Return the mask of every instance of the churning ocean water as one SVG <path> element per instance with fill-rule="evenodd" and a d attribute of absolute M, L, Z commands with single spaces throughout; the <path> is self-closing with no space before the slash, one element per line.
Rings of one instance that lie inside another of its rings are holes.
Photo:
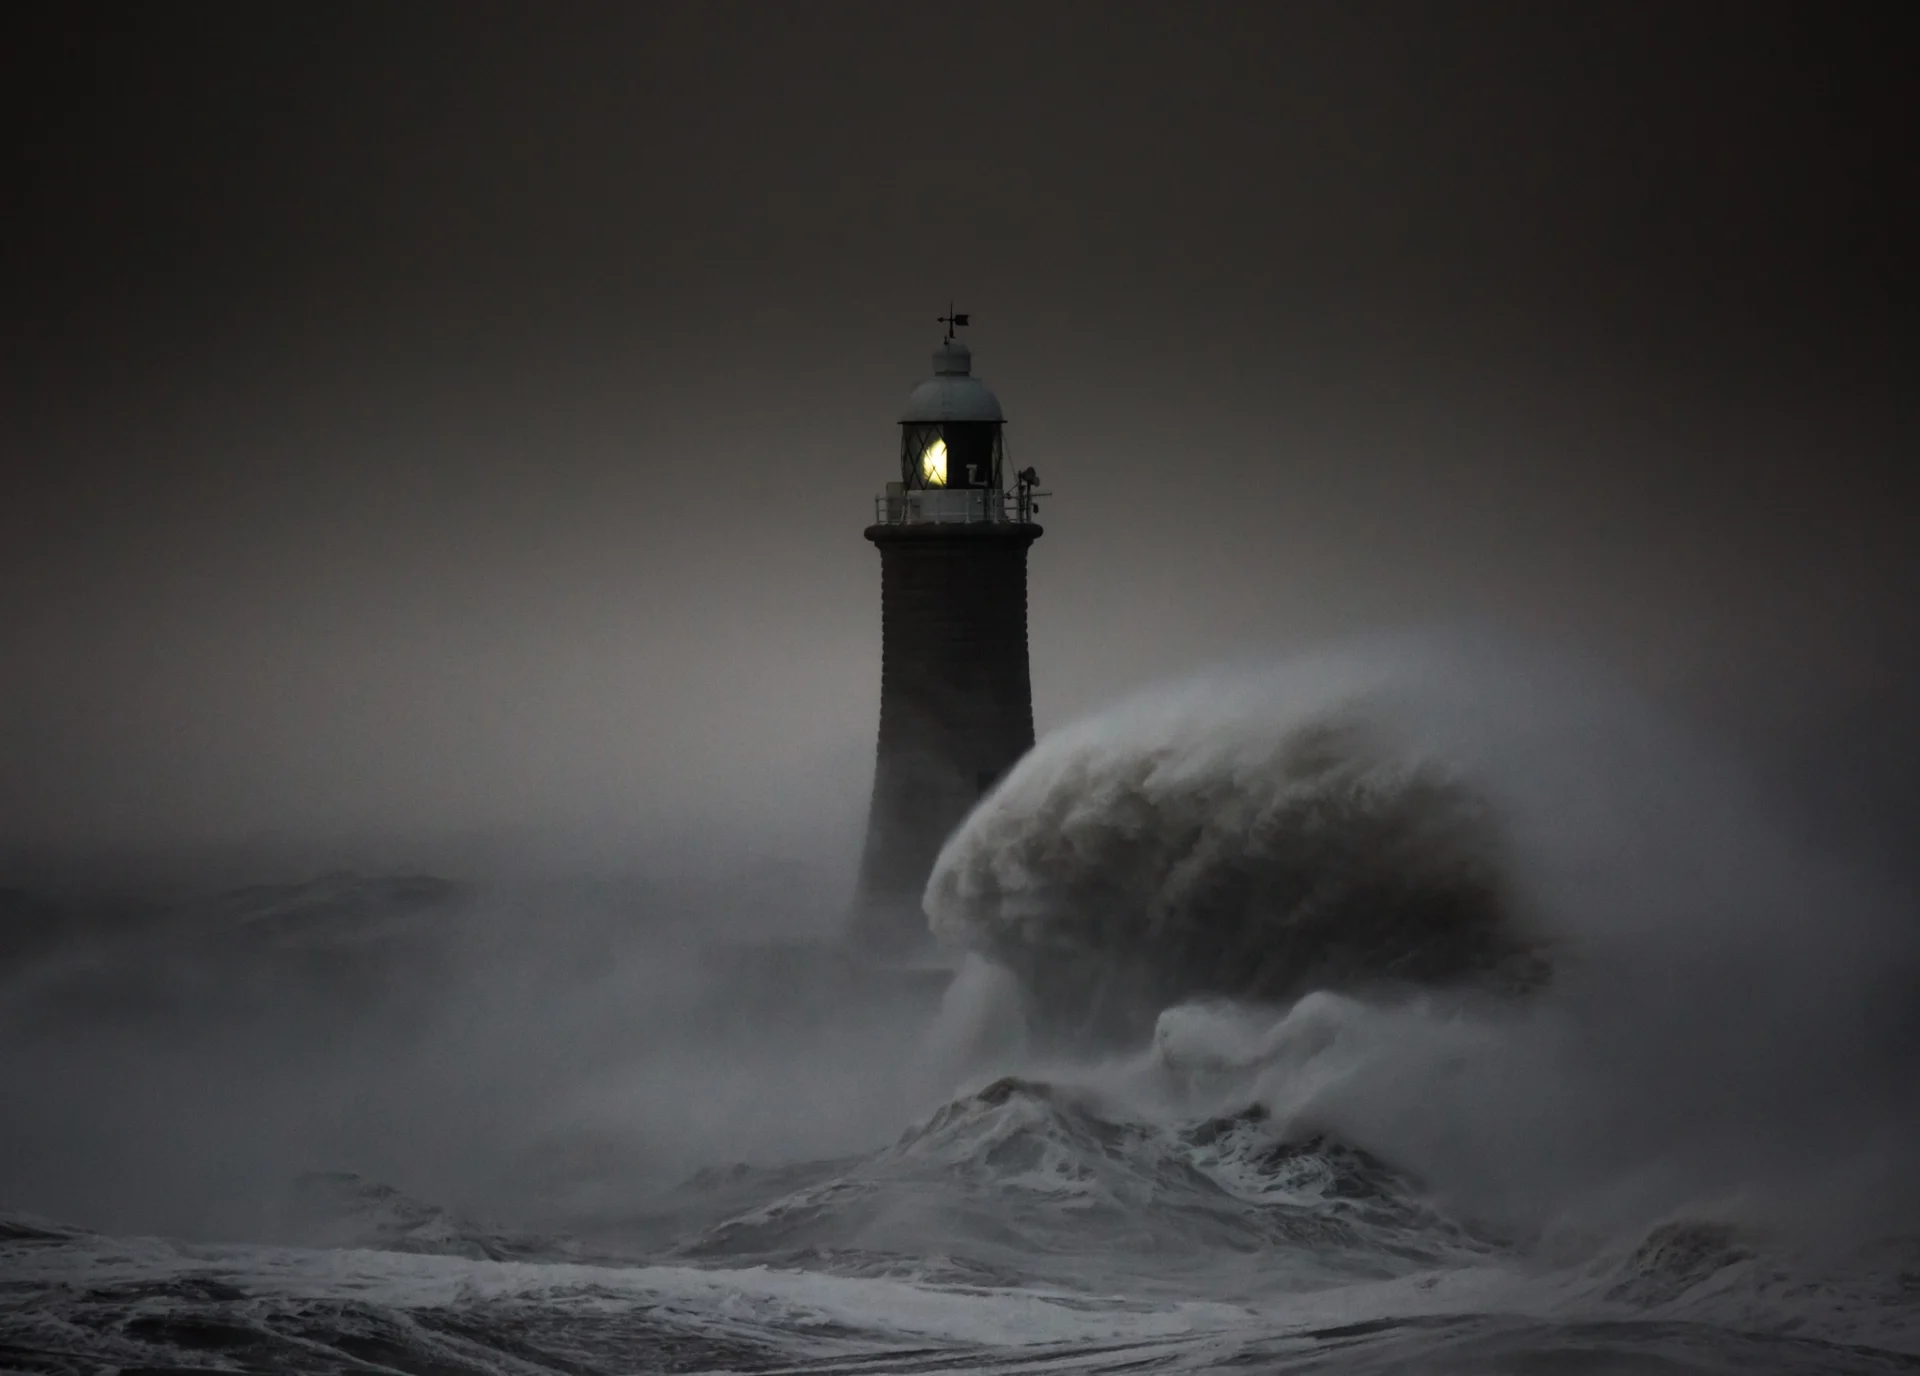
<path fill-rule="evenodd" d="M 1920 1371 L 1912 914 L 1871 876 L 1814 851 L 1765 814 L 1749 781 L 1630 701 L 1535 661 L 1401 644 L 1195 682 L 1140 698 L 1044 739 L 950 840 L 927 891 L 929 922 L 957 972 L 947 985 L 826 948 L 741 939 L 716 955 L 716 900 L 667 891 L 476 894 L 434 881 L 349 879 L 193 899 L 15 950 L 7 973 L 0 1235 L 0 1369 L 40 1372 L 211 1370 L 404 1373 L 1183 1371 L 1523 1373 Z"/>

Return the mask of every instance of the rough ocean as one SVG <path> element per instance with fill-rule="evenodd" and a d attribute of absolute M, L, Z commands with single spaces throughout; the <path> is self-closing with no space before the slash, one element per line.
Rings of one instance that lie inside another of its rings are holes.
<path fill-rule="evenodd" d="M 1914 914 L 1905 895 L 1781 823 L 1748 776 L 1625 695 L 1538 658 L 1405 642 L 1195 680 L 1130 701 L 1043 739 L 948 842 L 926 893 L 943 969 L 872 967 L 823 940 L 791 940 L 783 882 L 465 885 L 415 876 L 95 897 L 10 889 L 0 999 L 0 1369 L 36 1372 L 1252 1371 L 1493 1373 L 1920 1372 L 1920 1177 Z"/>

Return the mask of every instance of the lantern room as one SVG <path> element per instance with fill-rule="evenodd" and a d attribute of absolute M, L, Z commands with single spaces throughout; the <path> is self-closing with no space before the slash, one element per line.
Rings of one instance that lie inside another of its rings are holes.
<path fill-rule="evenodd" d="M 1013 486 L 1010 492 L 1003 412 L 993 392 L 972 373 L 970 348 L 954 336 L 954 327 L 968 323 L 966 314 L 940 317 L 949 329 L 933 355 L 933 376 L 914 388 L 901 415 L 900 479 L 887 482 L 875 505 L 877 525 L 1028 523 L 1035 512 L 1037 476 L 1029 469 L 1012 476 Z"/>
<path fill-rule="evenodd" d="M 1004 414 L 994 393 L 971 373 L 971 352 L 963 342 L 949 336 L 933 354 L 934 375 L 914 389 L 901 416 L 901 480 L 904 490 L 967 490 L 997 493 L 1003 490 L 1002 475 Z"/>

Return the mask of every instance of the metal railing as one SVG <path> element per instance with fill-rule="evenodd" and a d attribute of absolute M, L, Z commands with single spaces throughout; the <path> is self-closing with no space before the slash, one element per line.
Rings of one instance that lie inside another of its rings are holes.
<path fill-rule="evenodd" d="M 1031 524 L 1038 509 L 1034 497 L 1052 495 L 1023 486 L 1012 492 L 997 492 L 986 489 L 919 489 L 901 490 L 889 483 L 891 490 L 874 497 L 875 525 L 964 524 Z"/>

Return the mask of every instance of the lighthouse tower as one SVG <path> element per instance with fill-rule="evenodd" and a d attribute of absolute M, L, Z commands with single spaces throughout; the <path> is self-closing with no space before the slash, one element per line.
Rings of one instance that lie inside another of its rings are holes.
<path fill-rule="evenodd" d="M 875 522 L 864 531 L 881 555 L 883 641 L 880 716 L 875 774 L 855 919 L 855 938 L 875 953 L 903 954 L 927 940 L 922 892 L 942 844 L 979 799 L 1034 742 L 1027 637 L 1026 555 L 1043 530 L 1033 522 L 1036 475 L 1032 469 L 1008 473 L 1002 408 L 992 391 L 971 372 L 971 350 L 954 335 L 968 316 L 948 313 L 946 337 L 933 354 L 933 377 L 914 389 L 900 418 L 900 474 L 875 501 Z"/>

